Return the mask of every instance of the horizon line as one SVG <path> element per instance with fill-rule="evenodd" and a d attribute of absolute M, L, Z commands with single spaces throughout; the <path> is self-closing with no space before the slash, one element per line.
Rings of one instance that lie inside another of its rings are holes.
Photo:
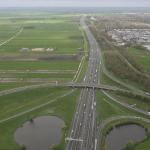
<path fill-rule="evenodd" d="M 0 6 L 0 8 L 150 8 L 150 6 Z"/>

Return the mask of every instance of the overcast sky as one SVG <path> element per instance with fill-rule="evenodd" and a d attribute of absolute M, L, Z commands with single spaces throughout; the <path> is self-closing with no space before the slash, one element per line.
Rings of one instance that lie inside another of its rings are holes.
<path fill-rule="evenodd" d="M 92 6 L 103 7 L 135 7 L 150 7 L 150 0 L 0 0 L 0 7 L 7 7 L 24 6 L 24 7 L 28 6 L 32 7 L 33 6 L 60 6 L 75 6 L 86 7 Z"/>

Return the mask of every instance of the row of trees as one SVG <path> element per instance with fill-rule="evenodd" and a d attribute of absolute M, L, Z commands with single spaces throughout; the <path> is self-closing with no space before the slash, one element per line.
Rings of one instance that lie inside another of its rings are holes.
<path fill-rule="evenodd" d="M 107 33 L 97 29 L 93 26 L 90 27 L 90 28 L 96 37 L 98 41 L 99 42 L 104 55 L 105 64 L 106 68 L 116 76 L 122 79 L 122 80 L 130 82 L 137 85 L 141 86 L 148 91 L 150 91 L 150 76 L 146 70 L 142 66 L 137 63 L 136 58 L 130 55 L 126 49 L 125 47 L 117 47 L 113 45 L 111 40 L 107 35 Z M 125 60 L 121 58 L 125 58 L 132 66 L 138 70 L 137 72 L 131 68 L 128 63 L 124 61 Z"/>
<path fill-rule="evenodd" d="M 107 69 L 113 73 L 115 75 L 122 79 L 134 82 L 140 84 L 138 85 L 143 85 L 145 88 L 150 90 L 150 78 L 149 78 L 142 74 L 134 71 L 133 70 L 132 68 L 128 66 L 128 64 L 121 59 L 117 52 L 112 52 L 114 53 L 110 52 L 112 53 L 104 53 L 104 56 Z"/>

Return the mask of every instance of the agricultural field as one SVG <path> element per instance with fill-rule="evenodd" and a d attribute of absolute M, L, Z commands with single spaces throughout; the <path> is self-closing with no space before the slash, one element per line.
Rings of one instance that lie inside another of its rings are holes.
<path fill-rule="evenodd" d="M 32 82 L 36 83 L 38 79 L 41 82 L 64 82 L 71 81 L 75 76 L 80 63 L 81 59 L 83 55 L 83 46 L 84 42 L 83 39 L 83 35 L 80 29 L 79 22 L 74 16 L 67 15 L 51 14 L 43 12 L 39 13 L 37 12 L 30 15 L 26 12 L 21 12 L 20 14 L 14 11 L 14 16 L 9 12 L 2 12 L 0 16 L 0 82 L 22 82 L 25 84 L 26 81 L 28 83 Z"/>
<path fill-rule="evenodd" d="M 33 86 L 33 83 L 28 83 L 24 82 L 26 83 L 20 82 L 15 82 L 17 83 L 11 82 L 9 83 L 0 83 L 0 91 L 2 91 L 11 89 L 19 87 L 30 86 L 32 84 Z M 35 82 L 35 84 L 36 84 L 36 83 Z M 37 82 L 37 84 L 38 84 L 38 83 Z"/>
<path fill-rule="evenodd" d="M 32 52 L 37 48 L 37 51 L 34 52 L 46 52 L 46 49 L 50 48 L 49 52 L 54 53 L 65 53 L 69 54 L 73 53 L 73 54 L 78 52 L 78 48 L 82 48 L 82 37 L 79 30 L 77 22 L 76 22 L 71 18 L 66 19 L 58 18 L 49 18 L 43 19 L 37 18 L 33 19 L 23 18 L 13 18 L 9 19 L 1 19 L 0 28 L 0 42 L 1 40 L 0 52 L 20 52 L 24 51 L 28 52 Z M 41 48 L 41 51 L 40 50 L 38 51 L 38 48 Z M 7 40 L 6 44 L 3 42 Z"/>
<path fill-rule="evenodd" d="M 67 15 L 53 14 L 38 12 L 32 14 L 25 12 L 17 13 L 19 12 L 2 12 L 0 15 L 0 92 L 2 93 L 6 91 L 6 94 L 0 96 L 0 110 L 1 108 L 0 117 L 0 150 L 8 149 L 9 150 L 15 149 L 16 150 L 20 150 L 22 147 L 18 145 L 14 139 L 14 133 L 18 127 L 20 127 L 23 123 L 39 116 L 56 116 L 64 121 L 65 125 L 62 136 L 64 137 L 67 133 L 69 129 L 72 118 L 80 92 L 79 90 L 75 90 L 64 88 L 40 87 L 41 84 L 54 83 L 61 83 L 73 81 L 73 80 L 78 81 L 82 79 L 86 70 L 86 64 L 83 47 L 84 47 L 84 36 L 79 25 L 79 20 L 71 15 Z M 62 139 L 58 149 L 64 149 L 64 138 Z M 21 87 L 31 87 L 30 89 L 25 89 L 21 91 L 16 91 Z M 37 88 L 32 87 L 33 85 L 37 85 Z M 10 90 L 14 90 L 13 92 L 9 94 Z"/>

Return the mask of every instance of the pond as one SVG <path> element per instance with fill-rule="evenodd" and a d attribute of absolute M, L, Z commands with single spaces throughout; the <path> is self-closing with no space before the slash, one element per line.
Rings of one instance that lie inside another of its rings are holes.
<path fill-rule="evenodd" d="M 63 121 L 60 119 L 56 117 L 52 116 L 42 116 L 44 117 L 39 117 L 34 119 L 33 121 L 29 121 L 23 124 L 22 127 L 18 128 L 15 133 L 15 138 L 16 142 L 20 145 L 24 145 L 26 148 L 26 150 L 49 150 L 52 145 L 59 144 L 61 140 L 62 134 L 62 129 L 64 126 L 65 125 Z"/>
<path fill-rule="evenodd" d="M 132 124 L 128 125 L 123 125 L 112 129 L 107 136 L 106 139 L 107 150 L 122 150 L 128 143 L 132 141 L 133 142 L 137 142 L 141 141 L 145 138 L 146 134 L 146 132 L 144 128 L 138 125 Z"/>

